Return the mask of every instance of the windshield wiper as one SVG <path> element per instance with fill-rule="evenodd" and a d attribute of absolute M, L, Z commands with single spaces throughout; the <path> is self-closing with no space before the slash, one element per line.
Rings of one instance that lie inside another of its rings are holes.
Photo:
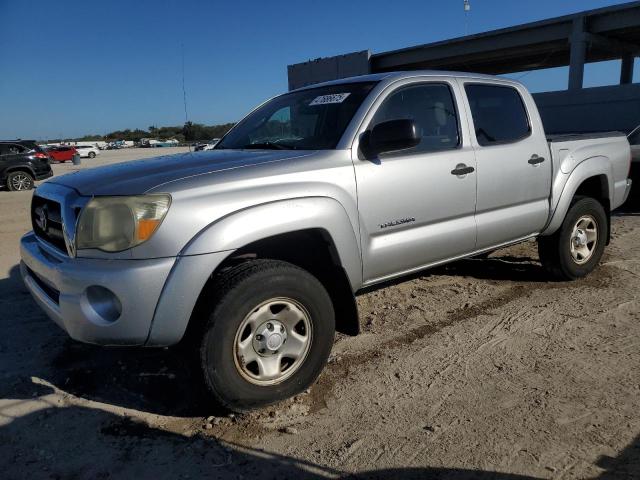
<path fill-rule="evenodd" d="M 271 142 L 260 142 L 248 144 L 242 147 L 242 149 L 264 149 L 281 150 L 285 150 L 294 149 L 294 147 L 290 145 L 283 144 Z"/>

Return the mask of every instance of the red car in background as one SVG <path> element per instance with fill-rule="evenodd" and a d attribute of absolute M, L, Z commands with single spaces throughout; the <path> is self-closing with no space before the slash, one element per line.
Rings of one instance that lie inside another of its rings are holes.
<path fill-rule="evenodd" d="M 79 154 L 75 147 L 71 146 L 59 146 L 50 148 L 47 152 L 52 158 L 53 162 L 61 162 L 72 161 L 74 155 Z"/>

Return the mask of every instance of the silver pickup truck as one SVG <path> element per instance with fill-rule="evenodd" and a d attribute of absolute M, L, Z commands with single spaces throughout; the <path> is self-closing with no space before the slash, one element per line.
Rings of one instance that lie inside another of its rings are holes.
<path fill-rule="evenodd" d="M 243 411 L 273 403 L 305 390 L 319 375 L 331 350 L 335 330 L 355 335 L 359 329 L 355 294 L 363 288 L 423 269 L 537 237 L 541 262 L 555 279 L 570 280 L 585 276 L 596 267 L 610 238 L 610 213 L 624 202 L 629 192 L 630 146 L 624 134 L 546 137 L 532 96 L 518 82 L 482 75 L 419 71 L 362 76 L 311 86 L 280 95 L 260 105 L 232 129 L 211 151 L 160 157 L 87 170 L 51 179 L 35 190 L 31 210 L 33 230 L 21 239 L 22 275 L 35 300 L 49 316 L 75 340 L 105 345 L 169 346 L 182 341 L 196 352 L 205 381 L 215 400 L 231 410 Z"/>

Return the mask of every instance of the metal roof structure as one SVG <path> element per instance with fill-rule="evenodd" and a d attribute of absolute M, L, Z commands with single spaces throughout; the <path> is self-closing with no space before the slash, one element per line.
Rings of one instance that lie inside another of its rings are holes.
<path fill-rule="evenodd" d="M 624 84 L 632 82 L 634 57 L 640 55 L 640 1 L 626 3 L 463 37 L 386 52 L 371 54 L 367 51 L 316 60 L 289 66 L 289 87 L 296 88 L 313 83 L 360 74 L 405 70 L 431 69 L 465 71 L 492 74 L 502 74 L 570 65 L 569 89 L 582 89 L 585 63 L 617 59 L 622 59 L 620 83 Z"/>
<path fill-rule="evenodd" d="M 453 69 L 495 74 L 507 73 L 570 65 L 572 43 L 586 43 L 585 62 L 593 62 L 616 59 L 625 53 L 640 53 L 640 1 L 588 11 L 439 42 L 371 55 L 371 67 L 374 72 L 402 69 Z"/>

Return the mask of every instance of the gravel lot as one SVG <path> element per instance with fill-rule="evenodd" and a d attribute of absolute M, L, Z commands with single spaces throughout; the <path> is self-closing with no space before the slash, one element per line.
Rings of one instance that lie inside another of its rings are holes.
<path fill-rule="evenodd" d="M 588 478 L 640 478 L 640 208 L 632 205 L 613 219 L 613 240 L 601 265 L 592 276 L 574 283 L 549 283 L 538 263 L 534 242 L 499 251 L 484 260 L 465 260 L 373 290 L 358 297 L 363 329 L 360 337 L 336 337 L 330 365 L 310 392 L 272 408 L 242 416 L 223 416 L 208 405 L 206 396 L 194 381 L 182 355 L 173 349 L 105 349 L 74 343 L 38 310 L 19 280 L 19 237 L 30 229 L 28 215 L 31 192 L 0 192 L 0 460 L 2 478 L 433 478 L 456 479 Z M 95 160 L 83 159 L 82 166 L 54 165 L 56 176 L 79 168 L 186 150 L 169 148 L 107 151 Z"/>

